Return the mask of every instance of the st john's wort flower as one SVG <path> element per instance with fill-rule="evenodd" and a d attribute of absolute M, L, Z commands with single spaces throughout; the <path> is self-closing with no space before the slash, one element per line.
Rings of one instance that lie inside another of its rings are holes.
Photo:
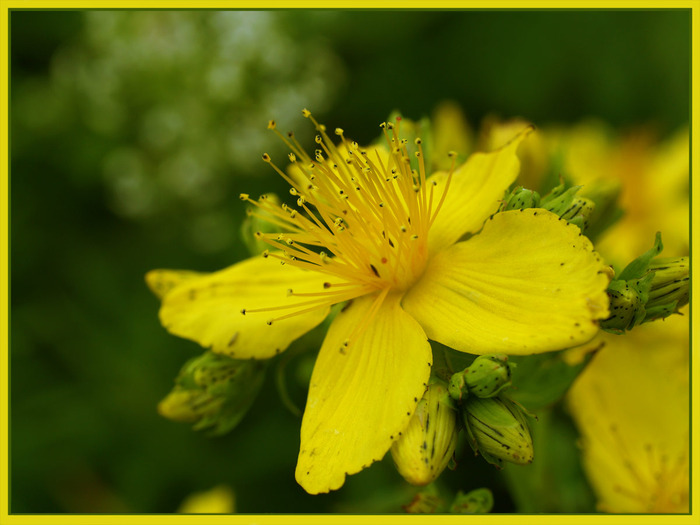
<path fill-rule="evenodd" d="M 608 316 L 607 282 L 603 263 L 579 228 L 542 209 L 515 210 L 495 213 L 520 167 L 515 151 L 533 128 L 527 128 L 496 151 L 473 154 L 464 164 L 431 174 L 427 173 L 420 138 L 412 145 L 400 137 L 400 122 L 381 124 L 386 145 L 365 149 L 346 138 L 341 128 L 334 130 L 340 142 L 337 146 L 306 109 L 303 113 L 318 129 L 315 153 L 306 153 L 291 133 L 285 136 L 269 125 L 288 145 L 293 168 L 288 173 L 277 167 L 266 153 L 263 157 L 289 184 L 297 206 L 277 205 L 264 197 L 256 200 L 243 193 L 240 198 L 276 218 L 282 234 L 259 233 L 272 249 L 220 271 L 205 275 L 157 270 L 146 276 L 151 287 L 158 288 L 160 280 L 169 283 L 162 295 L 161 323 L 173 334 L 194 340 L 215 352 L 239 359 L 272 357 L 324 320 L 333 304 L 348 303 L 331 323 L 314 367 L 302 423 L 296 479 L 312 495 L 340 488 L 347 477 L 381 459 L 409 424 L 428 384 L 432 361 L 429 338 L 460 351 L 474 353 L 533 354 L 584 343 L 598 332 L 598 320 Z M 416 149 L 414 164 L 408 148 Z"/>

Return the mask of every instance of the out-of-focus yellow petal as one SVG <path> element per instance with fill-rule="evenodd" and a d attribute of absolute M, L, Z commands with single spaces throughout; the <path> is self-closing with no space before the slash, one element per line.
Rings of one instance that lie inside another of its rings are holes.
<path fill-rule="evenodd" d="M 313 372 L 301 430 L 301 445 L 296 472 L 296 479 L 307 492 L 314 494 L 337 489 L 343 485 L 346 475 L 358 472 L 383 457 L 408 424 L 426 388 L 432 360 L 431 348 L 423 331 L 416 321 L 400 308 L 400 295 L 392 294 L 386 298 L 359 338 L 346 349 L 343 344 L 357 326 L 364 323 L 376 296 L 368 296 L 356 299 L 333 321 L 319 354 Z"/>
<path fill-rule="evenodd" d="M 303 298 L 289 296 L 288 290 L 292 288 L 296 292 L 321 292 L 326 275 L 305 271 L 290 265 L 281 265 L 279 259 L 256 257 L 241 262 L 223 270 L 202 276 L 185 279 L 164 295 L 159 315 L 162 324 L 171 333 L 197 342 L 202 346 L 238 359 L 255 358 L 268 358 L 286 349 L 290 343 L 319 324 L 328 313 L 328 306 L 268 324 L 268 320 L 307 308 L 302 306 L 256 313 L 252 312 L 242 313 L 243 310 L 284 306 L 290 306 L 304 302 Z M 156 270 L 159 279 L 169 282 L 167 270 Z M 173 280 L 182 272 L 173 271 Z"/>
<path fill-rule="evenodd" d="M 190 495 L 185 499 L 178 510 L 179 513 L 192 514 L 230 514 L 235 512 L 235 495 L 231 488 L 225 485 L 220 485 L 206 491 L 197 492 Z"/>
<path fill-rule="evenodd" d="M 674 315 L 663 321 L 645 324 L 622 336 L 606 334 L 607 346 L 597 353 L 570 390 L 567 399 L 573 417 L 582 435 L 583 466 L 597 495 L 600 509 L 609 512 L 635 513 L 639 512 L 662 513 L 688 512 L 689 498 L 689 326 L 688 317 Z"/>
<path fill-rule="evenodd" d="M 435 169 L 442 170 L 449 170 L 451 163 L 448 153 L 452 151 L 465 155 L 472 151 L 473 137 L 461 108 L 457 103 L 450 101 L 445 101 L 435 109 L 432 119 L 433 147 L 431 159 Z M 522 130 L 524 125 L 515 132 Z M 513 134 L 508 139 L 512 138 Z"/>
<path fill-rule="evenodd" d="M 598 320 L 608 317 L 608 298 L 605 292 L 608 282 L 603 263 L 586 237 L 580 235 L 578 227 L 567 223 L 554 214 L 540 208 L 499 213 L 486 223 L 481 233 L 438 254 L 429 262 L 423 277 L 404 295 L 403 306 L 422 326 L 430 338 L 458 350 L 478 354 L 501 352 L 508 354 L 533 354 L 574 346 L 592 338 L 598 330 Z"/>
<path fill-rule="evenodd" d="M 520 168 L 517 182 L 525 188 L 533 190 L 539 190 L 542 176 L 546 173 L 548 160 L 547 153 L 545 149 L 543 133 L 538 132 L 530 135 L 527 140 L 522 143 L 518 149 L 518 157 L 520 161 Z M 475 150 L 489 152 L 500 148 L 519 132 L 528 126 L 529 122 L 519 118 L 503 120 L 495 116 L 487 116 L 482 122 Z"/>
<path fill-rule="evenodd" d="M 434 253 L 456 242 L 462 235 L 479 230 L 488 216 L 496 211 L 506 190 L 518 175 L 519 163 L 516 153 L 519 144 L 533 129 L 527 128 L 501 148 L 489 153 L 475 153 L 462 165 L 455 169 L 443 203 L 429 233 L 429 251 Z M 438 203 L 445 190 L 447 174 L 442 171 L 430 177 L 428 184 L 434 183 L 434 202 Z"/>
<path fill-rule="evenodd" d="M 625 213 L 621 220 L 606 232 L 597 245 L 599 250 L 621 266 L 644 251 L 657 231 L 662 232 L 665 255 L 684 255 L 689 252 L 690 198 L 689 177 L 690 155 L 688 130 L 683 130 L 664 143 L 655 146 L 650 137 L 633 135 L 620 144 L 617 158 L 612 160 L 606 176 L 622 181 L 620 204 Z"/>

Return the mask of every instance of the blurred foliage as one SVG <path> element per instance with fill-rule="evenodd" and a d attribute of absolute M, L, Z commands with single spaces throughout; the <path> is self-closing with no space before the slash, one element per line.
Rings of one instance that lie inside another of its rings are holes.
<path fill-rule="evenodd" d="M 293 481 L 300 419 L 284 408 L 270 373 L 249 413 L 232 434 L 212 439 L 157 416 L 156 404 L 169 391 L 182 364 L 202 351 L 196 344 L 168 336 L 157 321 L 158 303 L 142 281 L 148 269 L 167 266 L 210 271 L 246 257 L 239 232 L 245 213 L 236 196 L 240 191 L 286 193 L 284 185 L 260 160 L 261 153 L 284 150 L 265 128 L 269 117 L 304 140 L 313 130 L 301 124 L 300 108 L 307 106 L 329 126 L 341 125 L 359 143 L 369 143 L 378 133 L 377 125 L 395 108 L 414 120 L 429 115 L 440 100 L 451 99 L 461 105 L 474 124 L 495 110 L 505 117 L 521 116 L 536 123 L 571 123 L 593 115 L 618 128 L 651 123 L 664 136 L 688 121 L 690 28 L 688 11 L 460 11 L 456 12 L 282 11 L 248 12 L 182 11 L 28 11 L 11 11 L 11 512 L 175 512 L 186 496 L 222 483 L 235 491 L 237 511 L 245 513 L 342 512 L 400 512 L 418 491 L 404 484 L 388 458 L 348 480 L 342 491 L 312 498 Z M 512 492 L 505 479 L 461 443 L 458 450 L 459 471 L 446 471 L 438 483 L 450 495 L 487 487 L 494 493 L 494 512 L 591 511 L 590 496 L 575 496 L 581 478 L 537 481 L 546 488 L 561 483 L 561 499 L 534 507 L 530 493 Z M 285 368 L 290 397 L 301 404 L 313 356 L 324 330 L 320 328 L 295 343 Z M 551 418 L 534 433 L 573 432 L 565 419 Z M 552 448 L 553 462 L 568 454 Z"/>

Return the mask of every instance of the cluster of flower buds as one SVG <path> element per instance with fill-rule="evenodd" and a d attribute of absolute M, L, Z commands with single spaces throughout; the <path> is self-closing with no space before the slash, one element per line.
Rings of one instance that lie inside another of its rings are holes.
<path fill-rule="evenodd" d="M 435 480 L 450 463 L 457 443 L 459 429 L 457 411 L 445 385 L 439 379 L 432 379 L 423 397 L 418 403 L 416 410 L 406 429 L 391 448 L 391 453 L 398 471 L 412 485 L 426 485 Z"/>
<path fill-rule="evenodd" d="M 646 315 L 645 321 L 667 317 L 689 302 L 689 274 L 690 266 L 689 257 L 654 258 L 650 263 L 647 270 L 647 275 L 653 275 L 650 285 L 648 299 L 645 306 Z"/>
<path fill-rule="evenodd" d="M 158 404 L 158 411 L 164 417 L 179 422 L 194 423 L 194 430 L 211 429 L 212 435 L 221 435 L 233 429 L 245 415 L 255 399 L 263 383 L 266 365 L 265 361 L 247 360 L 235 360 L 223 355 L 210 352 L 206 352 L 185 363 L 175 381 L 175 388 Z"/>
<path fill-rule="evenodd" d="M 542 208 L 554 213 L 563 219 L 578 226 L 582 232 L 593 239 L 621 217 L 622 212 L 617 203 L 620 192 L 620 183 L 611 183 L 607 181 L 600 181 L 587 185 L 583 191 L 584 195 L 578 195 L 583 186 L 567 186 L 563 181 L 542 197 L 538 192 L 522 187 L 516 187 L 504 201 L 501 207 L 501 211 L 535 208 Z"/>
<path fill-rule="evenodd" d="M 501 211 L 535 208 L 542 208 L 552 212 L 571 223 L 576 225 L 584 232 L 588 229 L 591 217 L 595 208 L 595 204 L 591 199 L 580 197 L 576 195 L 582 186 L 573 186 L 568 188 L 563 182 L 541 198 L 538 192 L 521 187 L 515 188 L 502 204 Z"/>
<path fill-rule="evenodd" d="M 533 458 L 532 440 L 524 409 L 514 402 L 504 397 L 503 393 L 511 384 L 512 368 L 516 365 L 509 363 L 506 355 L 492 354 L 477 357 L 468 368 L 452 375 L 447 386 L 438 378 L 432 379 L 407 428 L 391 448 L 391 453 L 398 471 L 409 483 L 421 486 L 433 482 L 450 463 L 456 446 L 460 429 L 459 419 L 465 428 L 472 449 L 498 468 L 502 468 L 504 461 L 520 464 L 529 464 Z"/>
<path fill-rule="evenodd" d="M 459 404 L 463 422 L 472 448 L 476 453 L 480 453 L 484 459 L 501 469 L 504 461 L 520 464 L 529 464 L 533 458 L 533 449 L 532 440 L 524 411 L 519 405 L 505 397 L 503 393 L 511 384 L 512 368 L 514 364 L 508 363 L 506 355 L 491 354 L 477 357 L 467 369 L 452 375 L 448 388 L 451 396 Z"/>
<path fill-rule="evenodd" d="M 689 257 L 658 258 L 663 248 L 660 234 L 657 233 L 654 246 L 648 251 L 627 265 L 623 271 L 611 281 L 607 290 L 610 301 L 610 316 L 600 324 L 604 330 L 615 333 L 621 333 L 643 323 L 667 317 L 689 302 Z"/>

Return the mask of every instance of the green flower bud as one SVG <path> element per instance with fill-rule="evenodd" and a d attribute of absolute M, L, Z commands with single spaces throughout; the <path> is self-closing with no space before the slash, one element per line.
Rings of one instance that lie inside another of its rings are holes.
<path fill-rule="evenodd" d="M 645 289 L 638 286 L 638 281 L 630 281 L 612 280 L 609 285 L 607 291 L 610 302 L 610 317 L 601 322 L 601 327 L 607 331 L 616 332 L 621 332 L 632 328 L 643 321 L 645 314 Z"/>
<path fill-rule="evenodd" d="M 569 222 L 576 225 L 583 231 L 588 227 L 590 217 L 593 213 L 595 206 L 593 201 L 589 199 L 575 196 L 582 186 L 572 186 L 566 190 L 564 182 L 554 189 L 541 200 L 541 207 L 558 215 Z"/>
<path fill-rule="evenodd" d="M 481 488 L 470 491 L 466 495 L 461 491 L 459 491 L 448 512 L 455 514 L 483 514 L 491 512 L 494 502 L 493 496 L 490 490 L 486 488 Z"/>
<path fill-rule="evenodd" d="M 523 209 L 539 207 L 540 197 L 536 191 L 530 190 L 523 187 L 516 187 L 505 201 L 502 207 L 502 211 Z"/>
<path fill-rule="evenodd" d="M 273 192 L 262 196 L 259 200 L 262 206 L 248 209 L 247 216 L 242 223 L 240 232 L 242 240 L 249 251 L 252 255 L 258 255 L 271 246 L 255 235 L 259 232 L 263 233 L 276 233 L 282 231 L 282 228 L 274 222 L 276 217 L 264 209 L 268 204 L 279 207 L 280 200 Z"/>
<path fill-rule="evenodd" d="M 190 360 L 184 365 L 175 381 L 175 388 L 158 404 L 158 411 L 163 417 L 180 422 L 195 423 L 193 429 L 198 430 L 211 428 L 214 435 L 221 435 L 233 429 L 245 415 L 255 399 L 264 379 L 265 362 L 252 360 L 235 360 L 223 355 L 210 352 L 206 352 Z"/>
<path fill-rule="evenodd" d="M 431 382 L 423 397 L 418 404 L 416 410 L 407 427 L 397 441 L 392 445 L 391 453 L 398 471 L 412 485 L 426 485 L 437 479 L 452 458 L 458 438 L 457 415 L 445 386 L 440 382 Z"/>
<path fill-rule="evenodd" d="M 591 200 L 586 198 L 576 197 L 571 202 L 570 206 L 561 213 L 560 212 L 560 217 L 577 226 L 583 231 L 587 230 L 589 225 L 591 216 L 595 208 L 595 203 Z"/>
<path fill-rule="evenodd" d="M 508 356 L 500 354 L 478 356 L 471 365 L 466 369 L 453 375 L 448 386 L 449 393 L 456 400 L 461 400 L 469 394 L 484 398 L 493 397 L 511 385 L 511 371 L 512 365 L 507 362 Z"/>
<path fill-rule="evenodd" d="M 645 321 L 666 317 L 688 303 L 689 299 L 689 272 L 690 266 L 688 257 L 678 257 L 674 258 L 654 258 L 647 269 L 649 273 L 653 272 L 646 305 L 646 314 Z"/>
<path fill-rule="evenodd" d="M 504 461 L 525 465 L 531 463 L 533 459 L 533 445 L 527 421 L 525 415 L 520 407 L 510 400 L 501 397 L 481 398 L 471 396 L 462 404 L 462 416 L 472 449 L 483 456 L 485 460 L 500 469 Z"/>
<path fill-rule="evenodd" d="M 689 257 L 663 258 L 657 257 L 663 249 L 660 233 L 657 233 L 653 247 L 627 265 L 617 278 L 610 282 L 607 292 L 610 299 L 611 316 L 600 324 L 603 329 L 615 333 L 621 333 L 639 324 L 667 317 L 689 302 Z"/>

